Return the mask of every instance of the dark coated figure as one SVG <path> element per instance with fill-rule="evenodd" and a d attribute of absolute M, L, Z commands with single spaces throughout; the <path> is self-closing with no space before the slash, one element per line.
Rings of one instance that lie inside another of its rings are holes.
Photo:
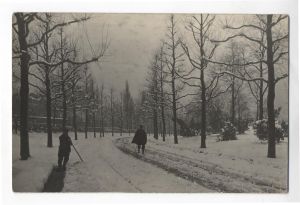
<path fill-rule="evenodd" d="M 142 146 L 142 154 L 144 154 L 145 148 L 145 146 L 147 142 L 147 136 L 145 131 L 144 130 L 142 125 L 140 125 L 140 127 L 136 132 L 133 138 L 132 143 L 133 143 L 137 144 L 138 148 L 138 153 L 140 153 L 140 149 Z"/>
<path fill-rule="evenodd" d="M 63 133 L 59 138 L 60 142 L 58 154 L 58 167 L 59 169 L 63 168 L 64 172 L 66 169 L 66 165 L 69 159 L 69 157 L 71 150 L 72 141 L 70 137 L 68 135 L 68 130 L 66 129 L 64 129 Z"/>

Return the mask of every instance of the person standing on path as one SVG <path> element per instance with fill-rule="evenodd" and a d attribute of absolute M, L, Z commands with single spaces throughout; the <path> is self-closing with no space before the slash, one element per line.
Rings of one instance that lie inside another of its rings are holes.
<path fill-rule="evenodd" d="M 142 125 L 140 125 L 140 128 L 136 131 L 134 136 L 132 142 L 133 143 L 137 144 L 138 148 L 138 153 L 140 153 L 140 149 L 142 146 L 142 154 L 144 154 L 145 148 L 145 146 L 147 142 L 147 136 L 145 131 L 144 130 Z"/>
<path fill-rule="evenodd" d="M 71 150 L 72 141 L 70 137 L 68 135 L 68 130 L 66 129 L 64 129 L 63 134 L 59 137 L 60 143 L 58 153 L 58 167 L 60 171 L 62 167 L 65 172 L 66 169 L 66 165 L 69 159 L 69 157 Z"/>

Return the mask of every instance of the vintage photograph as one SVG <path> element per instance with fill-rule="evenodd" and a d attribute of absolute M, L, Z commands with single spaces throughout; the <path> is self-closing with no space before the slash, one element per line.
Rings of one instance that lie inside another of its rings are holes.
<path fill-rule="evenodd" d="M 289 16 L 284 14 L 270 14 L 144 13 L 30 13 L 15 12 L 12 16 L 12 120 L 12 173 L 12 188 L 15 193 L 32 192 L 65 192 L 180 193 L 288 193 L 289 149 Z"/>

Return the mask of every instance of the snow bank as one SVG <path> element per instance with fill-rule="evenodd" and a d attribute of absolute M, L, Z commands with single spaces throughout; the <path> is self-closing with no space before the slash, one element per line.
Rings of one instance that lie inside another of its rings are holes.
<path fill-rule="evenodd" d="M 226 141 L 216 142 L 217 136 L 207 136 L 207 149 L 200 149 L 200 137 L 183 138 L 179 136 L 179 144 L 175 145 L 172 137 L 167 137 L 166 142 L 148 137 L 148 143 L 146 147 L 146 155 L 142 158 L 161 167 L 198 182 L 210 188 L 218 191 L 231 192 L 287 192 L 288 156 L 288 142 L 282 142 L 276 146 L 277 158 L 273 159 L 267 158 L 267 143 L 261 143 L 251 129 L 244 134 L 237 136 L 239 140 L 231 141 Z M 117 141 L 117 146 L 126 152 L 135 155 L 135 146 L 130 143 L 130 139 L 121 139 Z"/>
<path fill-rule="evenodd" d="M 53 134 L 53 147 L 49 149 L 46 145 L 47 139 L 47 135 L 44 133 L 29 133 L 30 153 L 31 157 L 27 160 L 19 160 L 20 156 L 19 154 L 20 150 L 20 136 L 13 133 L 12 140 L 13 144 L 12 163 L 12 182 L 13 192 L 41 192 L 46 181 L 53 167 L 57 162 L 57 156 L 58 146 L 59 142 L 58 137 L 59 134 Z"/>

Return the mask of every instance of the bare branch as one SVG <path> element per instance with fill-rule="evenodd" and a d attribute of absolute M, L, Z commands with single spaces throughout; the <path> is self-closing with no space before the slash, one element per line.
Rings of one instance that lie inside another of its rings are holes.
<path fill-rule="evenodd" d="M 219 43 L 226 42 L 232 39 L 237 37 L 241 37 L 253 42 L 257 43 L 258 44 L 264 48 L 266 48 L 266 47 L 261 40 L 250 37 L 247 35 L 243 33 L 239 33 L 241 34 L 237 34 L 227 37 L 226 39 L 220 40 L 211 40 L 211 42 L 215 43 Z"/>
<path fill-rule="evenodd" d="M 219 96 L 222 94 L 226 93 L 229 89 L 231 87 L 231 83 L 225 90 L 221 91 L 214 95 L 210 97 L 207 101 L 211 101 L 210 100 Z"/>
<path fill-rule="evenodd" d="M 243 25 L 235 27 L 227 25 L 224 26 L 225 29 L 240 30 L 238 29 L 247 28 L 252 28 L 263 31 L 264 32 L 266 31 L 262 28 L 258 26 L 251 24 L 246 24 L 244 25 Z"/>
<path fill-rule="evenodd" d="M 31 76 L 32 76 L 37 79 L 42 83 L 44 84 L 45 83 L 44 79 L 40 78 L 40 77 L 33 73 L 29 73 L 31 72 L 27 73 Z"/>
<path fill-rule="evenodd" d="M 28 47 L 33 47 L 41 43 L 44 39 L 48 33 L 50 33 L 56 29 L 60 27 L 62 27 L 67 26 L 72 24 L 77 23 L 91 19 L 88 17 L 83 17 L 79 19 L 75 19 L 71 21 L 60 23 L 55 25 L 46 32 L 44 32 L 41 36 L 39 40 L 33 43 L 28 44 Z"/>
<path fill-rule="evenodd" d="M 289 36 L 289 34 L 287 34 L 275 40 L 273 40 L 273 44 L 274 44 L 280 41 L 288 38 Z"/>
<path fill-rule="evenodd" d="M 289 17 L 286 15 L 279 15 L 276 21 L 271 24 L 271 26 L 275 26 L 277 24 L 281 21 Z"/>
<path fill-rule="evenodd" d="M 278 60 L 280 60 L 281 57 L 289 53 L 288 52 L 288 51 L 284 52 L 281 52 L 273 61 L 274 65 Z"/>
<path fill-rule="evenodd" d="M 279 82 L 281 80 L 288 77 L 288 74 L 284 74 L 281 76 L 276 78 L 275 80 L 275 84 Z"/>
<path fill-rule="evenodd" d="M 188 93 L 190 94 L 186 94 L 181 96 L 177 98 L 176 99 L 177 102 L 178 100 L 188 96 L 192 96 L 199 95 L 199 93 Z"/>
<path fill-rule="evenodd" d="M 265 79 L 260 77 L 249 79 L 246 78 L 242 76 L 239 76 L 231 72 L 227 71 L 223 71 L 223 72 L 216 73 L 220 75 L 223 74 L 227 74 L 231 76 L 235 77 L 243 81 L 247 81 L 251 82 L 254 81 L 258 81 L 262 80 L 267 83 L 269 82 Z"/>

